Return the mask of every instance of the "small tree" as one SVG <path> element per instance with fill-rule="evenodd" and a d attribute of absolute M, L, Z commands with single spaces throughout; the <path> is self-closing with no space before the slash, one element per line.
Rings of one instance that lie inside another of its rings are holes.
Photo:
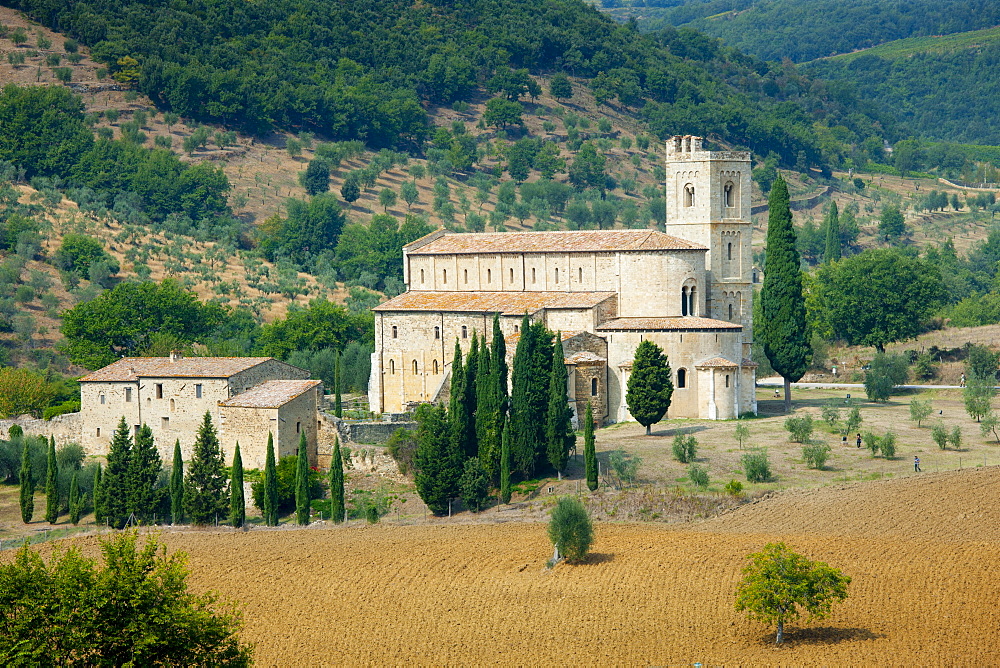
<path fill-rule="evenodd" d="M 677 434 L 673 440 L 672 445 L 672 452 L 675 459 L 681 463 L 689 463 L 694 461 L 697 451 L 697 441 L 693 435 L 687 434 Z"/>
<path fill-rule="evenodd" d="M 748 482 L 768 482 L 771 478 L 770 464 L 766 449 L 758 448 L 748 452 L 741 457 L 741 462 L 746 478 Z"/>
<path fill-rule="evenodd" d="M 509 503 L 512 495 L 511 478 L 512 458 L 510 429 L 509 424 L 502 430 L 501 441 L 500 468 L 500 492 L 501 502 L 505 504 Z"/>
<path fill-rule="evenodd" d="M 931 431 L 931 435 L 932 439 L 938 446 L 942 450 L 947 449 L 948 443 L 948 437 L 949 435 L 947 430 L 943 424 L 939 423 L 932 426 Z"/>
<path fill-rule="evenodd" d="M 459 480 L 459 489 L 460 495 L 466 507 L 474 513 L 478 513 L 488 505 L 490 486 L 489 478 L 482 466 L 478 457 L 471 457 L 465 461 L 463 472 Z"/>
<path fill-rule="evenodd" d="M 745 441 L 749 438 L 750 434 L 749 428 L 745 420 L 739 419 L 736 423 L 734 431 L 734 436 L 738 442 L 740 450 L 742 449 Z"/>
<path fill-rule="evenodd" d="M 230 486 L 230 519 L 233 527 L 240 528 L 244 527 L 246 509 L 243 482 L 244 484 L 244 474 L 241 453 L 238 441 L 235 446 Z"/>
<path fill-rule="evenodd" d="M 383 208 L 384 212 L 387 212 L 387 209 L 395 205 L 397 201 L 397 196 L 395 192 L 389 188 L 383 188 L 379 193 L 378 200 L 379 198 L 379 203 Z"/>
<path fill-rule="evenodd" d="M 269 431 L 268 438 L 263 482 L 264 486 L 262 513 L 266 526 L 278 526 L 278 482 L 276 473 L 275 456 L 273 442 L 273 433 Z"/>
<path fill-rule="evenodd" d="M 889 431 L 879 439 L 879 451 L 882 457 L 886 459 L 894 459 L 896 451 L 896 437 L 893 432 Z"/>
<path fill-rule="evenodd" d="M 651 433 L 651 425 L 661 420 L 670 406 L 673 387 L 669 363 L 661 348 L 647 338 L 640 343 L 636 350 L 631 374 L 628 379 L 626 398 L 629 412 L 637 421 L 645 427 L 647 436 Z"/>
<path fill-rule="evenodd" d="M 863 435 L 863 441 L 864 445 L 870 452 L 872 457 L 876 457 L 879 452 L 879 447 L 880 439 L 874 432 L 866 431 Z"/>
<path fill-rule="evenodd" d="M 84 502 L 80 493 L 78 477 L 78 471 L 74 470 L 70 483 L 69 494 L 69 510 L 71 523 L 75 525 L 79 524 L 84 508 Z"/>
<path fill-rule="evenodd" d="M 776 644 L 783 642 L 785 623 L 798 619 L 803 609 L 810 619 L 821 619 L 827 616 L 834 602 L 846 599 L 851 578 L 823 562 L 811 561 L 789 549 L 784 543 L 769 543 L 761 552 L 749 554 L 750 563 L 743 568 L 743 578 L 738 587 L 736 597 L 736 611 L 745 611 L 754 619 L 777 625 Z"/>
<path fill-rule="evenodd" d="M 709 484 L 709 475 L 707 469 L 697 464 L 692 463 L 689 467 L 688 472 L 688 477 L 694 485 L 700 489 L 706 489 Z"/>
<path fill-rule="evenodd" d="M 863 421 L 859 407 L 853 406 L 848 413 L 848 415 L 844 423 L 842 433 L 846 435 L 857 432 Z"/>
<path fill-rule="evenodd" d="M 821 415 L 823 420 L 831 430 L 835 429 L 840 420 L 840 407 L 836 404 L 837 399 L 832 399 L 823 406 Z"/>
<path fill-rule="evenodd" d="M 179 439 L 176 439 L 174 448 L 170 482 L 171 520 L 171 524 L 179 524 L 183 519 L 184 480 L 183 473 L 183 463 L 181 450 Z"/>
<path fill-rule="evenodd" d="M 550 80 L 550 93 L 552 97 L 558 100 L 572 97 L 572 85 L 567 75 L 563 73 L 555 73 Z"/>
<path fill-rule="evenodd" d="M 811 436 L 814 428 L 813 419 L 811 414 L 807 414 L 799 417 L 790 417 L 785 420 L 784 425 L 785 429 L 790 433 L 789 439 L 794 442 L 802 443 L 806 443 Z"/>
<path fill-rule="evenodd" d="M 973 374 L 967 380 L 966 386 L 963 390 L 963 399 L 967 414 L 978 422 L 991 410 L 991 402 L 995 394 L 994 379 L 978 374 Z"/>
<path fill-rule="evenodd" d="M 588 487 L 591 491 L 595 491 L 598 487 L 598 467 L 596 455 L 593 412 L 591 403 L 588 401 L 585 414 L 584 431 L 584 453 L 586 477 Z"/>
<path fill-rule="evenodd" d="M 584 561 L 593 541 L 593 526 L 588 513 L 582 502 L 574 496 L 564 496 L 559 498 L 552 512 L 548 528 L 549 537 L 555 547 L 558 556 L 565 558 L 568 563 L 580 563 Z"/>
<path fill-rule="evenodd" d="M 949 441 L 952 447 L 957 450 L 960 449 L 962 441 L 962 433 L 961 429 L 958 425 L 954 425 L 949 437 Z"/>
<path fill-rule="evenodd" d="M 330 478 L 331 513 L 331 520 L 335 523 L 342 523 L 345 518 L 344 468 L 339 443 L 339 437 L 335 437 L 335 442 L 331 461 Z"/>
<path fill-rule="evenodd" d="M 309 468 L 307 442 L 304 430 L 300 435 L 297 456 L 297 463 L 295 489 L 296 520 L 299 525 L 308 525 L 310 518 L 310 501 Z"/>
<path fill-rule="evenodd" d="M 229 509 L 229 500 L 226 488 L 228 482 L 225 475 L 223 457 L 210 413 L 206 411 L 196 437 L 192 456 L 185 479 L 184 502 L 185 515 L 196 525 L 209 525 L 221 515 L 224 519 Z"/>
<path fill-rule="evenodd" d="M 408 211 L 412 206 L 412 205 L 418 201 L 419 197 L 419 191 L 415 183 L 408 181 L 404 181 L 400 187 L 400 196 L 404 202 L 406 202 Z"/>
<path fill-rule="evenodd" d="M 918 427 L 920 427 L 922 420 L 930 416 L 932 412 L 932 408 L 930 400 L 921 401 L 916 399 L 912 399 L 909 405 L 910 413 L 910 419 L 916 422 Z"/>
<path fill-rule="evenodd" d="M 45 520 L 51 524 L 55 524 L 58 519 L 59 513 L 58 472 L 58 467 L 56 459 L 54 437 L 50 437 L 48 448 L 47 457 L 46 485 L 45 489 L 46 497 L 46 509 Z"/>
<path fill-rule="evenodd" d="M 20 493 L 20 508 L 22 521 L 26 524 L 31 522 L 34 510 L 34 501 L 35 483 L 31 460 L 31 455 L 29 445 L 29 439 L 24 439 L 23 443 L 21 459 L 21 465 L 19 473 Z"/>
<path fill-rule="evenodd" d="M 813 443 L 803 447 L 803 458 L 809 468 L 813 468 L 818 470 L 822 470 L 831 453 L 831 447 L 824 443 Z"/>
<path fill-rule="evenodd" d="M 92 485 L 92 497 L 94 509 L 94 522 L 99 525 L 104 522 L 106 517 L 103 484 L 102 468 L 99 463 L 94 470 L 94 475 Z"/>

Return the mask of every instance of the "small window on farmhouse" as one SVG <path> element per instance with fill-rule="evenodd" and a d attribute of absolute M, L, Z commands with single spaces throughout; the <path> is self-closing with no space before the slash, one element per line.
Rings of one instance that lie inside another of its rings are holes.
<path fill-rule="evenodd" d="M 169 429 L 169 417 L 162 417 L 161 420 L 161 427 L 164 431 L 165 430 Z"/>
<path fill-rule="evenodd" d="M 103 394 L 101 394 L 99 398 L 100 403 L 101 405 L 105 405 L 106 401 L 106 396 Z"/>
<path fill-rule="evenodd" d="M 447 270 L 445 269 L 443 269 L 443 283 L 446 284 L 447 282 Z"/>
<path fill-rule="evenodd" d="M 437 360 L 433 360 L 433 374 L 438 376 L 439 372 L 439 364 Z"/>
<path fill-rule="evenodd" d="M 175 410 L 175 401 L 172 397 L 169 404 L 170 412 L 174 412 Z"/>
<path fill-rule="evenodd" d="M 513 284 L 514 282 L 514 269 L 512 268 L 511 267 L 509 271 L 510 279 L 510 283 Z"/>
<path fill-rule="evenodd" d="M 532 268 L 532 283 L 534 284 L 536 281 L 536 269 L 534 268 Z"/>
<path fill-rule="evenodd" d="M 101 435 L 101 429 L 102 428 L 98 427 L 96 429 L 96 437 L 100 437 Z"/>
<path fill-rule="evenodd" d="M 196 384 L 195 386 L 195 390 L 196 398 L 202 398 L 202 394 L 203 388 L 202 384 Z"/>
<path fill-rule="evenodd" d="M 394 360 L 390 359 L 389 364 L 390 374 L 395 374 L 395 367 Z"/>
<path fill-rule="evenodd" d="M 554 276 L 555 278 L 555 283 L 557 283 L 558 285 L 559 279 L 559 269 L 557 268 L 556 267 Z"/>
<path fill-rule="evenodd" d="M 487 282 L 490 283 L 491 283 L 491 269 L 488 269 L 487 272 Z"/>
<path fill-rule="evenodd" d="M 463 269 L 464 275 L 464 283 L 468 284 L 468 271 L 466 268 L 464 271 Z"/>
<path fill-rule="evenodd" d="M 394 340 L 398 337 L 398 330 L 397 326 L 393 325 L 391 329 L 391 335 Z"/>
<path fill-rule="evenodd" d="M 597 396 L 598 390 L 598 378 L 591 378 L 591 396 Z"/>
<path fill-rule="evenodd" d="M 517 333 L 519 332 L 519 325 L 514 325 L 514 332 Z"/>
<path fill-rule="evenodd" d="M 417 375 L 418 371 L 418 364 L 417 360 L 413 360 L 412 362 L 412 366 L 413 374 Z"/>
<path fill-rule="evenodd" d="M 162 383 L 156 383 L 155 386 L 155 395 L 157 399 L 163 399 L 163 387 Z"/>
<path fill-rule="evenodd" d="M 729 374 L 726 374 L 725 377 L 725 387 L 728 388 L 730 384 L 730 378 Z"/>
<path fill-rule="evenodd" d="M 300 433 L 301 429 L 301 422 L 296 421 L 296 434 Z"/>
<path fill-rule="evenodd" d="M 127 402 L 131 402 L 132 400 L 132 388 L 125 388 L 125 401 Z"/>
<path fill-rule="evenodd" d="M 464 339 L 468 338 L 468 330 L 467 326 L 463 325 L 461 328 L 461 331 L 462 339 Z"/>
<path fill-rule="evenodd" d="M 425 284 L 425 274 L 424 269 L 420 269 L 420 278 L 421 284 Z"/>
<path fill-rule="evenodd" d="M 434 336 L 435 340 L 439 340 L 441 338 L 440 327 L 435 325 L 434 330 Z"/>
<path fill-rule="evenodd" d="M 677 388 L 686 388 L 686 370 L 682 368 L 683 369 L 678 369 L 677 374 Z"/>
<path fill-rule="evenodd" d="M 578 268 L 578 282 L 581 283 L 582 283 L 583 278 L 582 275 L 582 267 Z"/>

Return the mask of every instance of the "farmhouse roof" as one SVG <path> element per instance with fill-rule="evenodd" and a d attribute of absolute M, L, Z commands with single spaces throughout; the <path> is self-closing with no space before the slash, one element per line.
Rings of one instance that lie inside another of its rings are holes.
<path fill-rule="evenodd" d="M 613 319 L 603 323 L 595 329 L 602 331 L 670 331 L 703 330 L 715 331 L 722 330 L 741 330 L 742 326 L 734 323 L 708 318 L 692 316 L 677 316 L 673 317 L 651 318 L 626 317 Z"/>
<path fill-rule="evenodd" d="M 653 230 L 585 230 L 575 231 L 484 233 L 446 233 L 434 232 L 403 247 L 409 255 L 443 254 L 537 253 L 594 252 L 673 250 L 707 250 L 706 247 Z"/>
<path fill-rule="evenodd" d="M 437 311 L 499 313 L 506 315 L 520 315 L 526 312 L 533 313 L 543 309 L 580 309 L 591 308 L 617 295 L 613 292 L 453 292 L 431 291 L 409 291 L 375 307 L 374 311 Z"/>
<path fill-rule="evenodd" d="M 100 381 L 134 381 L 144 377 L 198 377 L 229 378 L 241 372 L 274 359 L 270 357 L 203 357 L 177 358 L 172 361 L 170 357 L 140 357 L 136 358 L 124 358 L 82 377 L 79 382 Z"/>
<path fill-rule="evenodd" d="M 570 364 L 583 365 L 587 365 L 598 364 L 607 362 L 606 358 L 589 351 L 579 351 L 565 357 L 565 361 Z"/>
<path fill-rule="evenodd" d="M 320 380 L 270 380 L 226 400 L 219 402 L 219 406 L 230 407 L 261 408 L 278 408 L 308 391 L 322 384 Z"/>
<path fill-rule="evenodd" d="M 709 359 L 695 365 L 696 368 L 736 368 L 738 365 L 734 362 L 722 357 L 716 357 Z"/>

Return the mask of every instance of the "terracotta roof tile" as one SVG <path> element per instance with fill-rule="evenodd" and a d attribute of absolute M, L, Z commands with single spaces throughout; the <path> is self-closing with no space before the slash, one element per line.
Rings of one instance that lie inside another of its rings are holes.
<path fill-rule="evenodd" d="M 759 367 L 759 364 L 749 359 L 744 358 L 741 362 L 741 366 L 744 367 Z"/>
<path fill-rule="evenodd" d="M 219 402 L 219 406 L 230 407 L 261 408 L 276 408 L 281 406 L 321 384 L 320 380 L 271 380 L 263 383 L 224 401 Z"/>
<path fill-rule="evenodd" d="M 736 368 L 738 365 L 734 362 L 722 357 L 716 357 L 709 359 L 695 365 L 696 368 Z"/>
<path fill-rule="evenodd" d="M 603 357 L 589 351 L 580 351 L 565 357 L 566 362 L 573 364 L 584 364 L 605 363 L 607 360 Z"/>
<path fill-rule="evenodd" d="M 137 358 L 124 358 L 82 377 L 80 382 L 97 381 L 134 381 L 141 377 L 204 377 L 227 378 L 273 359 L 269 357 L 184 357 L 172 362 L 169 357 L 141 357 Z"/>
<path fill-rule="evenodd" d="M 580 309 L 591 308 L 617 295 L 612 292 L 461 292 L 409 291 L 375 307 L 374 311 L 440 311 L 493 313 L 497 312 L 507 315 L 520 315 L 526 313 L 534 313 L 542 309 Z"/>
<path fill-rule="evenodd" d="M 703 246 L 659 232 L 648 230 L 605 230 L 487 233 L 447 233 L 427 241 L 420 240 L 404 247 L 411 255 L 442 254 L 540 253 L 637 251 L 654 250 L 708 250 Z"/>
<path fill-rule="evenodd" d="M 667 331 L 690 330 L 739 330 L 743 328 L 739 324 L 708 318 L 689 316 L 674 316 L 676 317 L 652 318 L 637 318 L 633 317 L 617 318 L 603 323 L 595 329 L 602 331 L 621 330 L 628 331 Z"/>

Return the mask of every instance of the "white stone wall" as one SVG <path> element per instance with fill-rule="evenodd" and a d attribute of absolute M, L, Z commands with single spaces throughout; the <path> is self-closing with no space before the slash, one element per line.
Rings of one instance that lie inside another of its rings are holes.
<path fill-rule="evenodd" d="M 266 461 L 266 447 L 269 433 L 273 434 L 276 459 L 297 453 L 300 433 L 305 431 L 311 466 L 317 465 L 317 451 L 319 416 L 318 406 L 319 390 L 312 389 L 293 399 L 279 408 L 254 408 L 231 406 L 219 406 L 219 439 L 227 464 L 231 464 L 237 441 L 240 445 L 244 467 L 263 469 Z"/>

